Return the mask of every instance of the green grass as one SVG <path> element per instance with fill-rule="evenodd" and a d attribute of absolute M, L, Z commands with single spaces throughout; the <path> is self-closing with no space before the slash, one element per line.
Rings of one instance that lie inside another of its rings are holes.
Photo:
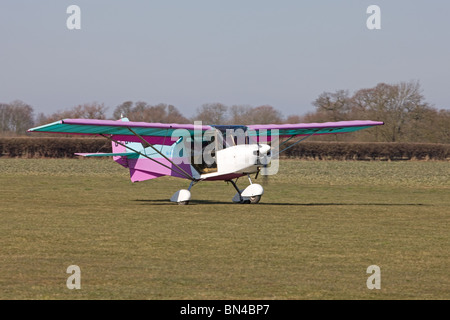
<path fill-rule="evenodd" d="M 188 186 L 188 181 L 167 177 L 134 184 L 129 181 L 128 171 L 111 161 L 90 159 L 69 160 L 45 159 L 0 159 L 0 192 L 1 196 L 0 229 L 0 299 L 450 299 L 449 257 L 450 247 L 450 162 L 388 162 L 282 161 L 278 175 L 269 177 L 261 202 L 257 205 L 242 205 L 230 203 L 235 192 L 232 186 L 222 182 L 199 183 L 193 187 L 191 205 L 178 206 L 167 201 L 174 192 Z M 66 287 L 67 267 L 74 264 L 81 268 L 81 290 L 70 290 Z M 366 287 L 367 269 L 371 264 L 381 267 L 381 290 L 370 290 Z M 242 177 L 237 184 L 243 187 L 248 183 Z"/>

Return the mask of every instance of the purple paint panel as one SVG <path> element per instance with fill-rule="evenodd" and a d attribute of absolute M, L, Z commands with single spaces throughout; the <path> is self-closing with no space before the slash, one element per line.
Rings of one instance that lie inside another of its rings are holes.
<path fill-rule="evenodd" d="M 148 180 L 157 178 L 163 176 L 162 174 L 158 174 L 145 171 L 138 170 L 130 168 L 130 177 L 132 182 L 136 182 Z"/>
<path fill-rule="evenodd" d="M 155 160 L 159 162 L 157 163 L 149 159 L 143 158 L 138 159 L 128 159 L 128 165 L 131 170 L 137 170 L 148 173 L 150 175 L 155 175 L 155 177 L 165 175 L 182 178 L 186 178 L 186 177 L 172 170 L 178 171 L 180 170 L 167 160 L 163 158 L 155 158 Z M 191 167 L 189 163 L 182 163 L 177 165 L 184 170 L 189 174 L 192 175 Z M 159 164 L 160 163 L 168 167 L 167 168 Z M 173 170 L 169 169 L 170 168 L 173 168 Z M 151 177 L 147 179 L 152 179 Z"/>

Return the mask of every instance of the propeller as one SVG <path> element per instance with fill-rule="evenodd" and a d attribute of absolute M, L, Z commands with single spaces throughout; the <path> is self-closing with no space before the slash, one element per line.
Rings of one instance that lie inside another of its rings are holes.
<path fill-rule="evenodd" d="M 268 180 L 268 166 L 271 160 L 271 148 L 269 145 L 265 144 L 258 144 L 259 163 L 262 164 L 262 169 L 260 169 L 261 173 L 263 176 L 263 184 L 267 186 Z"/>

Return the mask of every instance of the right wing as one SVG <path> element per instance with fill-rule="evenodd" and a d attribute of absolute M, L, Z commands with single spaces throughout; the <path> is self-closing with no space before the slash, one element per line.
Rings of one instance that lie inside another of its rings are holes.
<path fill-rule="evenodd" d="M 79 135 L 106 136 L 115 140 L 134 142 L 142 142 L 137 135 L 143 138 L 150 144 L 171 145 L 182 136 L 188 136 L 193 137 L 197 134 L 203 135 L 204 131 L 212 129 L 210 125 L 201 125 L 183 124 L 169 123 L 171 124 L 124 121 L 88 119 L 66 119 L 30 129 L 27 132 L 40 132 Z"/>

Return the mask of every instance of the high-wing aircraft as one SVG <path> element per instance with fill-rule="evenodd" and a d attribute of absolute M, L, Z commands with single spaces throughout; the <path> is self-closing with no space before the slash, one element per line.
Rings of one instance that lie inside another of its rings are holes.
<path fill-rule="evenodd" d="M 158 123 L 134 122 L 122 117 L 120 120 L 73 119 L 66 119 L 30 129 L 29 132 L 39 132 L 99 136 L 112 141 L 112 153 L 77 153 L 77 155 L 88 157 L 112 156 L 115 162 L 129 169 L 131 181 L 135 182 L 157 178 L 163 176 L 172 176 L 191 180 L 189 187 L 175 192 L 170 200 L 179 204 L 188 204 L 191 197 L 190 191 L 193 185 L 201 181 L 214 181 L 221 180 L 232 183 L 237 192 L 231 201 L 238 203 L 258 203 L 264 192 L 262 185 L 253 182 L 250 175 L 255 174 L 254 179 L 261 175 L 276 174 L 278 167 L 278 154 L 311 136 L 347 133 L 380 125 L 384 122 L 363 120 L 316 123 L 250 125 L 245 126 L 235 125 L 206 125 L 196 122 L 192 124 Z M 239 189 L 236 183 L 238 178 L 247 175 L 250 184 L 244 189 Z M 290 140 L 295 141 L 283 149 L 284 145 Z"/>

